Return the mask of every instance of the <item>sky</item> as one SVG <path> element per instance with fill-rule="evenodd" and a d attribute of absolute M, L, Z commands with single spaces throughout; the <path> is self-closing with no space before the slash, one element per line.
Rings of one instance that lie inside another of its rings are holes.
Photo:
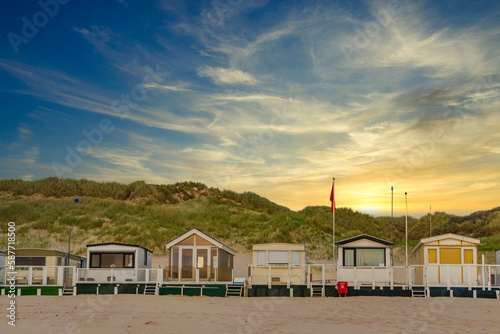
<path fill-rule="evenodd" d="M 226 0 L 200 1 L 169 0 L 147 1 L 118 0 L 108 1 L 42 0 L 4 3 L 0 15 L 0 179 L 16 178 L 35 180 L 53 176 L 130 183 L 141 179 L 154 185 L 190 181 L 239 192 L 251 191 L 294 210 L 316 205 L 328 205 L 334 176 L 336 207 L 347 207 L 376 216 L 391 214 L 391 186 L 394 190 L 394 216 L 406 213 L 405 191 L 410 215 L 421 216 L 438 210 L 460 215 L 498 207 L 500 195 L 500 3 L 496 1 L 305 1 Z"/>

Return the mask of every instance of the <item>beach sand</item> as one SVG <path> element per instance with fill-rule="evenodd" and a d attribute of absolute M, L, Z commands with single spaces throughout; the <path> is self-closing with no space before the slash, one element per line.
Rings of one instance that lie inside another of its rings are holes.
<path fill-rule="evenodd" d="M 76 333 L 142 333 L 146 334 L 161 333 L 347 333 L 500 333 L 500 301 L 492 299 L 453 298 L 443 297 L 427 298 L 381 297 L 311 298 L 236 298 L 127 295 L 111 295 L 105 296 L 80 295 L 63 297 L 39 296 L 17 296 L 17 324 L 15 329 L 7 324 L 6 307 L 9 299 L 5 296 L 0 297 L 0 305 L 5 315 L 1 317 L 0 333 Z"/>

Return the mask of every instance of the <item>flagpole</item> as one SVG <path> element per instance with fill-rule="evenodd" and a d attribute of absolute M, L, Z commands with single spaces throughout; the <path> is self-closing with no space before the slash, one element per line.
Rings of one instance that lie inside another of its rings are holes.
<path fill-rule="evenodd" d="M 430 238 L 432 235 L 431 222 L 432 212 L 432 208 L 430 204 L 430 213 L 429 222 L 430 220 L 429 225 L 430 223 L 429 227 L 430 235 L 429 234 Z"/>
<path fill-rule="evenodd" d="M 408 211 L 407 196 L 407 192 L 405 192 L 406 211 L 405 222 L 405 243 L 406 253 L 405 257 L 406 261 L 406 267 L 408 271 L 408 226 L 407 222 L 408 216 Z"/>
<path fill-rule="evenodd" d="M 333 233 L 333 260 L 334 268 L 336 264 L 335 253 L 336 255 L 335 242 L 335 207 L 334 192 L 334 188 L 335 178 L 333 178 L 332 189 L 332 200 L 333 198 L 332 204 L 333 210 L 332 215 Z"/>
<path fill-rule="evenodd" d="M 393 186 L 391 186 L 391 242 L 393 242 Z"/>

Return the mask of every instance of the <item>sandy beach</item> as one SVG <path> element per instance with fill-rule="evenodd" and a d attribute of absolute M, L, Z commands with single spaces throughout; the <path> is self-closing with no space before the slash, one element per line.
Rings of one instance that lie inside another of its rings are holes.
<path fill-rule="evenodd" d="M 71 297 L 23 296 L 17 298 L 17 327 L 8 326 L 5 315 L 0 325 L 0 333 L 65 333 L 69 334 L 86 333 L 102 334 L 107 333 L 317 333 L 456 333 L 498 333 L 500 329 L 500 301 L 491 299 L 447 298 L 361 297 L 333 298 L 235 298 L 123 295 L 96 296 L 92 295 L 80 295 Z M 0 304 L 6 313 L 7 296 L 1 296 Z"/>

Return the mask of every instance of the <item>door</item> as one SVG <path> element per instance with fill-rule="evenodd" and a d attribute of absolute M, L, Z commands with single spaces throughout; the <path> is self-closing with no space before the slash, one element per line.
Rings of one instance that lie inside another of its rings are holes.
<path fill-rule="evenodd" d="M 193 264 L 193 249 L 181 249 L 181 279 L 184 280 L 193 280 L 193 273 L 194 269 Z"/>
<path fill-rule="evenodd" d="M 461 248 L 440 248 L 439 252 L 440 254 L 440 283 L 447 283 L 449 278 L 450 284 L 458 284 L 462 283 L 462 269 Z"/>
<path fill-rule="evenodd" d="M 426 263 L 428 264 L 427 269 L 427 279 L 430 284 L 435 283 L 439 283 L 440 279 L 439 278 L 439 274 L 440 272 L 438 264 L 438 253 L 436 248 L 428 248 L 426 254 Z"/>
<path fill-rule="evenodd" d="M 199 272 L 199 279 L 202 280 L 207 280 L 208 278 L 208 249 L 197 249 L 197 261 L 196 265 Z"/>

